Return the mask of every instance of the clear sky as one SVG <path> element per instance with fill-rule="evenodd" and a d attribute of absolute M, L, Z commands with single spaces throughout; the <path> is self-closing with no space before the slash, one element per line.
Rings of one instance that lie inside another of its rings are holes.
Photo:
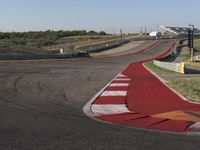
<path fill-rule="evenodd" d="M 157 25 L 158 21 L 160 25 L 187 26 L 191 21 L 196 27 L 200 27 L 200 0 L 0 0 L 0 31 L 18 31 L 41 30 L 48 30 L 46 29 L 55 30 L 71 30 L 75 29 L 98 30 L 96 31 L 104 30 L 108 32 L 112 32 L 114 27 L 116 33 L 121 27 L 126 33 L 131 32 L 138 32 L 141 26 L 147 27 L 147 30 L 155 30 Z M 192 4 L 192 9 L 187 8 Z"/>

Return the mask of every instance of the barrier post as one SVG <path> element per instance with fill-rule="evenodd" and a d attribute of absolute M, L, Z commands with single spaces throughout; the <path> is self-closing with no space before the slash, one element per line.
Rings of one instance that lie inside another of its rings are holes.
<path fill-rule="evenodd" d="M 185 74 L 185 63 L 183 61 L 180 65 L 180 73 Z"/>

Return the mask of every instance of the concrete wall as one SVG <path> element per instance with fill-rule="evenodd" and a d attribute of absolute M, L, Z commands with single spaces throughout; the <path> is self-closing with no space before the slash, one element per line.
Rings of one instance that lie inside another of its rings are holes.
<path fill-rule="evenodd" d="M 155 65 L 160 67 L 166 69 L 180 73 L 184 73 L 183 74 L 185 73 L 184 68 L 185 70 L 185 64 L 183 63 L 176 63 L 166 62 L 155 60 L 154 59 L 154 63 Z"/>

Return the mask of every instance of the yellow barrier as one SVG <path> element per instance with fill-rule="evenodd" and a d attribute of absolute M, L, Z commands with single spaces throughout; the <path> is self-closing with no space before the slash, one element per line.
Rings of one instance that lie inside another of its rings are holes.
<path fill-rule="evenodd" d="M 185 74 L 185 63 L 184 62 L 180 64 L 180 73 Z"/>

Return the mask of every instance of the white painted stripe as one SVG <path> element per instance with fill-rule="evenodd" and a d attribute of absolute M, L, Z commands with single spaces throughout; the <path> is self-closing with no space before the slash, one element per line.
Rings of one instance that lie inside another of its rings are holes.
<path fill-rule="evenodd" d="M 96 116 L 111 115 L 123 113 L 126 113 L 130 112 L 126 106 L 127 105 L 122 104 L 118 105 L 119 104 L 115 105 L 114 104 L 112 105 L 113 104 L 103 105 L 97 104 L 93 104 L 91 108 L 93 113 L 94 113 L 95 117 Z"/>
<path fill-rule="evenodd" d="M 88 103 L 87 102 L 83 108 L 83 112 L 84 112 L 86 116 L 90 117 L 92 119 L 97 120 L 101 122 L 105 122 L 96 118 L 95 117 L 95 116 L 92 111 L 91 109 L 92 105 L 94 102 L 105 89 L 114 81 L 114 79 L 112 80 L 103 88 L 93 97 L 92 98 Z M 123 70 L 122 72 L 118 74 L 117 76 L 119 76 L 119 74 L 122 74 Z M 129 63 L 126 68 L 130 65 Z"/>
<path fill-rule="evenodd" d="M 192 135 L 200 135 L 200 122 L 196 122 L 198 123 L 195 123 L 188 128 L 187 130 L 187 134 Z"/>
<path fill-rule="evenodd" d="M 128 77 L 125 75 L 121 74 L 116 77 Z"/>
<path fill-rule="evenodd" d="M 100 95 L 103 96 L 126 96 L 127 95 L 127 91 L 105 91 Z"/>
<path fill-rule="evenodd" d="M 113 83 L 109 86 L 112 87 L 120 87 L 120 86 L 124 87 L 129 86 L 129 83 Z"/>
<path fill-rule="evenodd" d="M 130 81 L 132 79 L 126 78 L 117 78 L 114 80 L 119 81 Z"/>

